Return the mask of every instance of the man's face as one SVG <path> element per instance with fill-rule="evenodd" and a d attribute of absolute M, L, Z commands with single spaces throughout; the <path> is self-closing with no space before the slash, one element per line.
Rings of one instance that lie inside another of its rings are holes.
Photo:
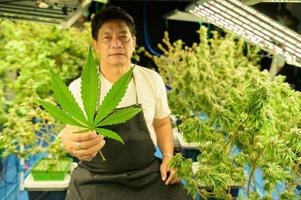
<path fill-rule="evenodd" d="M 110 20 L 102 25 L 98 33 L 98 41 L 93 40 L 93 45 L 100 58 L 101 65 L 106 64 L 114 66 L 124 66 L 130 64 L 133 51 L 134 51 L 136 43 L 136 38 L 131 33 L 126 23 L 121 20 Z"/>

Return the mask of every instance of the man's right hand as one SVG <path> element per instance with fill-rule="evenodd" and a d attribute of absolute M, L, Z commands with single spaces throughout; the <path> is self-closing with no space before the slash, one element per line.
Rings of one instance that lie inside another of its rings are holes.
<path fill-rule="evenodd" d="M 93 159 L 102 148 L 104 147 L 105 143 L 104 137 L 101 135 L 97 135 L 95 131 L 93 131 L 82 133 L 73 133 L 81 130 L 81 128 L 76 126 L 67 125 L 62 131 L 61 133 L 61 137 L 62 141 L 65 151 L 66 151 L 81 160 L 89 161 Z"/>

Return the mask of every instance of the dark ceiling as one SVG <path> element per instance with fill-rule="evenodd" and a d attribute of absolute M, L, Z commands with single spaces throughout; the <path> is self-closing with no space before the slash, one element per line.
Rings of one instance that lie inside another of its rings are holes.
<path fill-rule="evenodd" d="M 136 22 L 138 31 L 138 44 L 144 45 L 146 36 L 148 36 L 151 45 L 156 51 L 156 46 L 162 39 L 165 30 L 169 31 L 171 40 L 182 39 L 189 45 L 198 40 L 198 36 L 196 32 L 201 24 L 198 23 L 181 21 L 167 20 L 163 17 L 168 13 L 176 9 L 184 11 L 186 7 L 194 1 L 188 0 L 151 0 L 153 1 L 133 0 L 129 1 L 123 0 L 111 0 L 110 3 L 121 7 L 127 10 L 134 18 Z M 277 3 L 258 3 L 260 4 L 253 5 L 253 7 L 274 19 L 279 19 L 279 16 L 287 19 L 288 26 L 297 32 L 298 32 L 299 19 L 296 17 L 296 11 L 293 10 L 294 7 L 299 6 L 300 10 L 297 13 L 301 13 L 301 4 Z"/>

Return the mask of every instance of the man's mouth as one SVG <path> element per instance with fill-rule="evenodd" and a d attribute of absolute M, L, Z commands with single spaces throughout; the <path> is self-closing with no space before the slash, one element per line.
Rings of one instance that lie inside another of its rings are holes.
<path fill-rule="evenodd" d="M 125 55 L 122 53 L 111 53 L 113 54 L 109 54 L 109 56 L 114 56 Z"/>

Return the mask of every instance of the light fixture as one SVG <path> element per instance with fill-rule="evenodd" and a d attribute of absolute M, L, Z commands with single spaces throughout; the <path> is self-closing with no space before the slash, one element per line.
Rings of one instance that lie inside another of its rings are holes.
<path fill-rule="evenodd" d="M 262 0 L 262 2 L 266 2 L 279 3 L 301 3 L 301 0 Z"/>
<path fill-rule="evenodd" d="M 31 0 L 0 0 L 0 18 L 5 19 L 15 20 L 30 21 L 42 23 L 57 24 L 63 28 L 67 28 L 71 27 L 74 23 L 82 14 L 84 10 L 88 8 L 91 3 L 91 0 L 83 0 L 85 1 L 77 0 Z"/>
<path fill-rule="evenodd" d="M 260 3 L 301 3 L 301 0 L 242 0 L 243 3 L 247 5 L 254 5 Z"/>
<path fill-rule="evenodd" d="M 301 35 L 275 21 L 251 7 L 248 6 L 237 0 L 200 0 L 187 7 L 187 11 L 219 27 L 227 30 L 258 46 L 271 54 L 281 56 L 288 63 L 296 66 L 301 67 Z"/>
<path fill-rule="evenodd" d="M 77 6 L 77 7 L 75 11 L 63 21 L 61 23 L 61 27 L 65 29 L 66 29 L 72 26 L 72 24 L 74 24 L 77 19 L 82 15 L 83 11 L 89 7 L 91 3 L 91 0 L 85 0 L 84 2 Z"/>
<path fill-rule="evenodd" d="M 163 16 L 164 19 L 171 20 L 181 21 L 194 22 L 203 22 L 205 21 L 201 21 L 201 19 L 193 14 L 192 14 L 188 12 L 181 11 L 177 9 L 174 10 L 170 12 L 169 12 Z"/>

